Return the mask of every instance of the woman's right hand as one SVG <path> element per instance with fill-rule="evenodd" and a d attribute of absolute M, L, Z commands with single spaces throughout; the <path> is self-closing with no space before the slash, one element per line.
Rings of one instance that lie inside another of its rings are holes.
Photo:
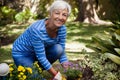
<path fill-rule="evenodd" d="M 67 80 L 65 76 L 64 76 L 58 71 L 56 71 L 53 67 L 48 70 L 48 72 L 54 77 L 50 80 Z"/>
<path fill-rule="evenodd" d="M 53 77 L 57 75 L 56 74 L 59 72 L 57 71 L 56 71 L 52 66 L 48 71 Z"/>
<path fill-rule="evenodd" d="M 59 71 L 56 75 L 57 76 L 53 76 L 55 77 L 51 80 L 67 80 L 65 76 L 63 76 Z"/>

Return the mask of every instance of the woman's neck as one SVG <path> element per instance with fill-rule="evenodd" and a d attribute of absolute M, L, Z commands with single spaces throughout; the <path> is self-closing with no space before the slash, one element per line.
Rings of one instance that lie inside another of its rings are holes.
<path fill-rule="evenodd" d="M 48 34 L 51 38 L 56 38 L 57 36 L 57 34 L 58 28 L 57 28 L 51 24 L 47 19 L 45 23 L 46 25 L 46 30 Z"/>
<path fill-rule="evenodd" d="M 58 30 L 58 28 L 53 25 L 48 18 L 46 21 L 46 29 L 48 29 L 48 31 L 57 32 Z"/>

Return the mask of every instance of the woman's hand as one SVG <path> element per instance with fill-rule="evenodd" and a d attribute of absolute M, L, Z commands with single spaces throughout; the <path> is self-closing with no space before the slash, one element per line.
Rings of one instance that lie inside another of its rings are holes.
<path fill-rule="evenodd" d="M 55 77 L 51 80 L 67 80 L 65 76 L 63 76 L 59 71 L 56 75 L 57 76 L 53 76 Z"/>
<path fill-rule="evenodd" d="M 48 71 L 51 75 L 52 73 L 53 78 L 50 80 L 67 80 L 65 76 L 63 75 L 58 71 L 56 71 L 53 67 L 48 70 Z"/>
<path fill-rule="evenodd" d="M 48 71 L 52 76 L 57 76 L 55 75 L 59 72 L 57 71 L 56 71 L 52 66 Z"/>
<path fill-rule="evenodd" d="M 64 62 L 63 64 L 62 62 L 62 67 L 66 69 L 68 69 L 70 67 L 71 63 L 69 62 Z"/>

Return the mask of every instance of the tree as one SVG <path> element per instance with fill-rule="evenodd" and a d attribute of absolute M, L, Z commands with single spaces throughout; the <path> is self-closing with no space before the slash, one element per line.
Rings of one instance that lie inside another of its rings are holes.
<path fill-rule="evenodd" d="M 113 24 L 111 22 L 107 22 L 100 19 L 97 14 L 96 11 L 96 9 L 94 9 L 98 7 L 98 0 L 93 1 L 95 0 L 77 0 L 78 4 L 77 3 L 78 9 L 78 13 L 77 17 L 75 21 L 81 21 L 86 23 L 99 24 Z"/>

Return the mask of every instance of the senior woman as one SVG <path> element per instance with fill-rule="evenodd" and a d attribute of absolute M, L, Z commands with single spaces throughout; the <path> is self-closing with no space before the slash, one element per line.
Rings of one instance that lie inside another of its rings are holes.
<path fill-rule="evenodd" d="M 64 68 L 68 67 L 65 65 L 68 61 L 65 51 L 66 33 L 66 26 L 64 25 L 67 20 L 68 17 L 71 11 L 71 6 L 66 2 L 61 0 L 57 0 L 53 2 L 49 9 L 49 17 L 44 19 L 39 20 L 30 25 L 24 32 L 24 33 L 19 36 L 15 41 L 13 44 L 12 52 L 12 56 L 14 61 L 17 66 L 20 65 L 30 67 L 32 67 L 32 64 L 36 61 L 38 61 L 40 66 L 45 70 L 46 70 L 56 79 L 61 80 L 62 77 L 59 71 L 57 71 L 52 67 L 52 63 L 54 63 L 57 59 L 61 63 Z"/>

